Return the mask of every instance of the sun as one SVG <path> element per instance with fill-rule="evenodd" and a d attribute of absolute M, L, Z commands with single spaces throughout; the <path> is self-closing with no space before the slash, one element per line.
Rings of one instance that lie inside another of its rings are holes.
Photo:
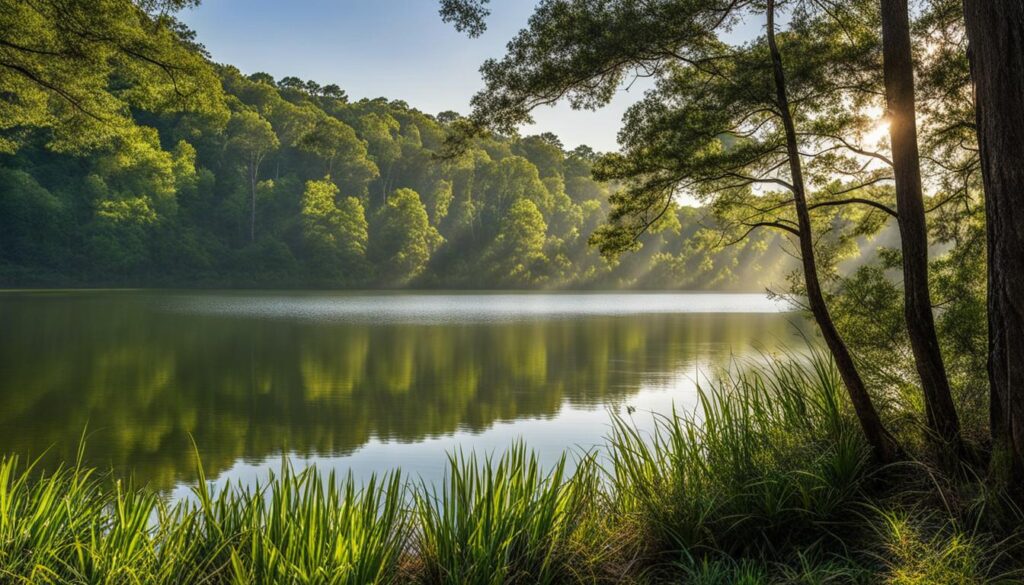
<path fill-rule="evenodd" d="M 888 137 L 890 126 L 890 121 L 882 107 L 873 107 L 868 109 L 865 113 L 874 123 L 870 129 L 864 135 L 865 144 L 874 146 L 879 144 Z"/>
<path fill-rule="evenodd" d="M 879 143 L 889 136 L 890 123 L 886 118 L 878 121 L 872 129 L 865 135 L 865 139 L 868 143 L 873 145 Z"/>

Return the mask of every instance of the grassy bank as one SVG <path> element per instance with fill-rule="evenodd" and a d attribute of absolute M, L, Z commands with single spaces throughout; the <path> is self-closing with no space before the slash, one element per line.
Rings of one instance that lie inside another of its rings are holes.
<path fill-rule="evenodd" d="M 660 417 L 653 435 L 640 434 L 627 419 L 614 419 L 605 450 L 589 454 L 569 454 L 552 468 L 544 468 L 524 445 L 516 445 L 498 459 L 458 453 L 450 458 L 446 481 L 432 486 L 394 474 L 358 485 L 350 479 L 285 468 L 265 486 L 212 490 L 200 480 L 193 501 L 170 505 L 150 491 L 72 466 L 44 475 L 10 457 L 0 462 L 0 583 L 422 583 L 426 584 L 573 583 L 838 583 L 951 584 L 1019 582 L 1022 557 L 1017 530 L 1019 511 L 964 469 L 947 477 L 921 455 L 919 460 L 881 469 L 873 465 L 832 367 L 819 354 L 729 376 L 702 391 L 699 412 Z M 578 458 L 570 475 L 567 457 Z"/>

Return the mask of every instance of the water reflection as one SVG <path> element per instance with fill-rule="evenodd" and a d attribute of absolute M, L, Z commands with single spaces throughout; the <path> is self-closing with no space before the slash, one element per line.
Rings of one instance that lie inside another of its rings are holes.
<path fill-rule="evenodd" d="M 47 461 L 72 460 L 82 430 L 89 426 L 88 463 L 136 473 L 137 478 L 165 489 L 191 477 L 194 463 L 188 436 L 194 437 L 210 475 L 286 451 L 301 457 L 342 457 L 367 444 L 416 443 L 462 431 L 478 432 L 526 420 L 551 418 L 566 409 L 585 412 L 626 400 L 644 387 L 671 388 L 696 364 L 719 363 L 754 347 L 766 349 L 794 338 L 793 318 L 758 297 L 658 295 L 480 295 L 270 295 L 77 292 L 0 294 L 0 451 L 37 455 L 50 448 Z M 674 305 L 679 310 L 749 310 L 754 313 L 669 312 Z M 573 443 L 571 427 L 560 428 L 567 446 Z"/>

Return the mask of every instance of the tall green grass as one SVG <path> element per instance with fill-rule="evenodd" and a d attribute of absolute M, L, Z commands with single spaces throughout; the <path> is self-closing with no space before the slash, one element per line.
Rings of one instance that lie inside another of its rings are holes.
<path fill-rule="evenodd" d="M 547 468 L 520 442 L 498 457 L 463 452 L 450 455 L 444 480 L 436 484 L 406 481 L 398 472 L 360 484 L 351 477 L 323 476 L 314 467 L 297 472 L 287 463 L 263 485 L 212 487 L 200 468 L 192 497 L 171 505 L 154 492 L 74 464 L 47 473 L 14 457 L 0 458 L 0 583 L 165 584 L 357 584 L 368 583 L 475 584 L 645 583 L 746 584 L 779 583 L 1003 583 L 1021 577 L 1020 516 L 989 521 L 1000 495 L 986 491 L 984 482 L 944 477 L 916 462 L 878 480 L 859 430 L 846 405 L 840 381 L 826 355 L 814 352 L 755 367 L 738 368 L 701 387 L 697 410 L 658 416 L 652 432 L 642 432 L 627 418 L 612 416 L 607 444 L 598 452 L 581 454 L 572 473 L 566 456 Z"/>
<path fill-rule="evenodd" d="M 361 489 L 351 478 L 321 477 L 314 467 L 296 474 L 287 463 L 266 485 L 249 488 L 234 486 L 214 493 L 203 479 L 194 490 L 194 501 L 169 506 L 154 493 L 100 477 L 79 467 L 58 469 L 54 474 L 34 478 L 32 467 L 19 468 L 17 457 L 0 461 L 0 583 L 112 583 L 143 584 L 180 583 L 222 583 L 355 584 L 396 582 L 410 533 L 404 503 L 404 484 L 397 473 L 381 480 L 372 477 Z"/>
<path fill-rule="evenodd" d="M 617 499 L 617 507 L 648 539 L 652 551 L 693 558 L 710 550 L 735 555 L 775 553 L 794 546 L 835 539 L 842 521 L 863 497 L 862 485 L 869 473 L 869 453 L 857 427 L 842 404 L 842 385 L 825 357 L 815 353 L 807 364 L 800 361 L 777 362 L 758 369 L 724 375 L 714 386 L 698 389 L 699 407 L 695 412 L 659 416 L 652 436 L 643 436 L 631 422 L 616 416 L 610 442 L 612 491 Z"/>
<path fill-rule="evenodd" d="M 421 564 L 419 578 L 424 583 L 454 585 L 468 583 L 491 584 L 513 583 L 548 584 L 565 582 L 569 578 L 571 561 L 570 542 L 580 521 L 584 498 L 591 496 L 579 488 L 586 484 L 567 481 L 565 455 L 550 472 L 545 472 L 534 455 L 520 442 L 496 460 L 463 454 L 450 455 L 447 480 L 438 488 L 424 485 L 416 492 L 417 544 L 418 558 Z"/>
<path fill-rule="evenodd" d="M 0 579 L 4 582 L 37 583 L 79 583 L 142 582 L 156 574 L 159 554 L 151 536 L 149 518 L 162 504 L 154 494 L 115 482 L 100 481 L 90 469 L 62 467 L 50 474 L 34 478 L 32 465 L 22 469 L 16 456 L 0 460 Z"/>

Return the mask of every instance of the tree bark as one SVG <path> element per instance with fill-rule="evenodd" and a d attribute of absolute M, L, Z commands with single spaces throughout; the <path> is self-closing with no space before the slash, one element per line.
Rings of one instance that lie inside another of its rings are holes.
<path fill-rule="evenodd" d="M 851 356 L 832 319 L 820 285 L 816 264 L 812 230 L 794 121 L 791 112 L 787 93 L 784 67 L 776 41 L 774 24 L 775 0 L 767 0 L 767 38 L 772 60 L 777 106 L 784 125 L 794 201 L 798 223 L 801 258 L 809 305 L 827 346 L 834 358 L 862 429 L 878 460 L 885 464 L 899 459 L 900 449 L 894 438 L 885 428 Z"/>
<path fill-rule="evenodd" d="M 960 424 L 950 388 L 935 326 L 928 279 L 928 241 L 917 135 L 914 72 L 907 0 L 881 0 L 881 7 L 885 87 L 896 191 L 898 224 L 900 230 L 904 281 L 904 313 L 916 367 L 923 390 L 928 426 L 939 440 L 962 454 Z"/>
<path fill-rule="evenodd" d="M 994 445 L 1007 457 L 993 457 L 994 462 L 1008 462 L 1009 469 L 995 470 L 1000 473 L 1010 472 L 1012 481 L 1020 489 L 1024 466 L 1024 0 L 963 0 L 975 97 L 977 129 L 986 202 L 988 264 L 989 379 L 992 400 L 991 411 Z"/>

